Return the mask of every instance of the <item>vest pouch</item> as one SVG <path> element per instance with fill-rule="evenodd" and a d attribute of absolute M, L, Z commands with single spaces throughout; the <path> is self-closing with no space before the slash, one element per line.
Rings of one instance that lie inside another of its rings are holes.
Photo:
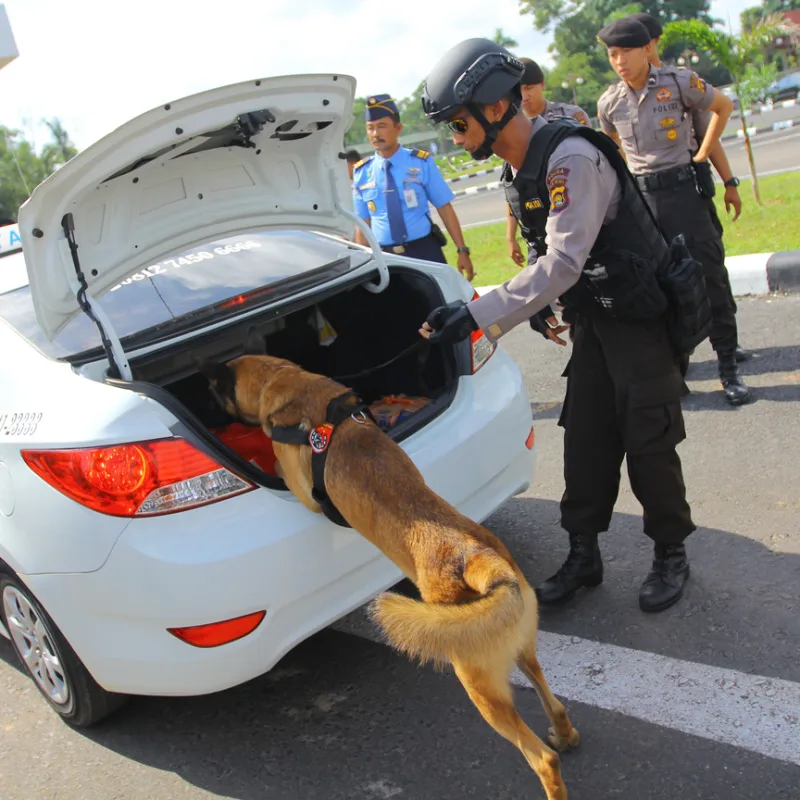
<path fill-rule="evenodd" d="M 663 315 L 667 309 L 668 302 L 656 276 L 656 267 L 650 261 L 630 251 L 623 249 L 616 249 L 606 256 L 602 252 L 593 254 L 583 270 L 583 276 L 592 289 L 596 302 L 612 316 L 622 321 L 634 322 L 657 318 Z"/>

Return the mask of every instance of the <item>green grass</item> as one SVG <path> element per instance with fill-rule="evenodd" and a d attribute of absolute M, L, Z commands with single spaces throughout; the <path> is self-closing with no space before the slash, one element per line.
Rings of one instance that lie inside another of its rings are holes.
<path fill-rule="evenodd" d="M 725 213 L 722 188 L 718 185 L 715 200 L 720 218 L 725 229 L 724 242 L 727 256 L 764 252 L 775 252 L 800 249 L 800 171 L 762 178 L 759 185 L 763 206 L 758 206 L 753 198 L 751 181 L 743 181 L 739 188 L 743 203 L 742 215 L 734 224 Z M 512 278 L 520 270 L 509 258 L 505 235 L 505 222 L 470 229 L 464 232 L 466 242 L 470 248 L 473 265 L 477 274 L 473 284 L 477 286 L 497 285 Z M 458 259 L 453 245 L 450 241 L 445 249 L 448 263 L 455 265 Z M 498 205 L 498 215 L 502 214 L 502 206 Z M 523 253 L 527 253 L 526 246 L 522 243 Z"/>

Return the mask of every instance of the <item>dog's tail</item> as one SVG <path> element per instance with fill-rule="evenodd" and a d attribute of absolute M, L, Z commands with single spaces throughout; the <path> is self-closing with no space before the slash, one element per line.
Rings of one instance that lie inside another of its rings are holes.
<path fill-rule="evenodd" d="M 468 586 L 480 595 L 476 599 L 457 603 L 426 603 L 394 593 L 383 593 L 374 600 L 369 609 L 370 616 L 383 630 L 389 642 L 394 648 L 423 663 L 433 661 L 438 665 L 456 659 L 468 659 L 497 645 L 507 631 L 517 625 L 525 610 L 519 580 L 511 565 L 493 551 L 486 550 L 472 557 L 464 570 L 464 579 Z"/>

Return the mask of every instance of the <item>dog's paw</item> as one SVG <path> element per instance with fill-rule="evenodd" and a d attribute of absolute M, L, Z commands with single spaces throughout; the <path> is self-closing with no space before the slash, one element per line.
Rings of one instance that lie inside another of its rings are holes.
<path fill-rule="evenodd" d="M 565 738 L 560 736 L 552 726 L 548 729 L 547 743 L 555 750 L 560 752 L 577 747 L 580 742 L 580 735 L 576 728 L 572 727 L 569 736 Z"/>

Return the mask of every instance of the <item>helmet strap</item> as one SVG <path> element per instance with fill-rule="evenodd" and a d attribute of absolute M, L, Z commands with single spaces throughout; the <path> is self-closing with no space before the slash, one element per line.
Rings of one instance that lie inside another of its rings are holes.
<path fill-rule="evenodd" d="M 519 107 L 516 101 L 512 101 L 501 119 L 497 122 L 491 123 L 487 120 L 478 106 L 473 104 L 466 105 L 470 113 L 479 123 L 484 130 L 485 134 L 484 142 L 471 154 L 475 160 L 487 160 L 493 153 L 493 145 L 500 133 L 519 111 Z"/>

